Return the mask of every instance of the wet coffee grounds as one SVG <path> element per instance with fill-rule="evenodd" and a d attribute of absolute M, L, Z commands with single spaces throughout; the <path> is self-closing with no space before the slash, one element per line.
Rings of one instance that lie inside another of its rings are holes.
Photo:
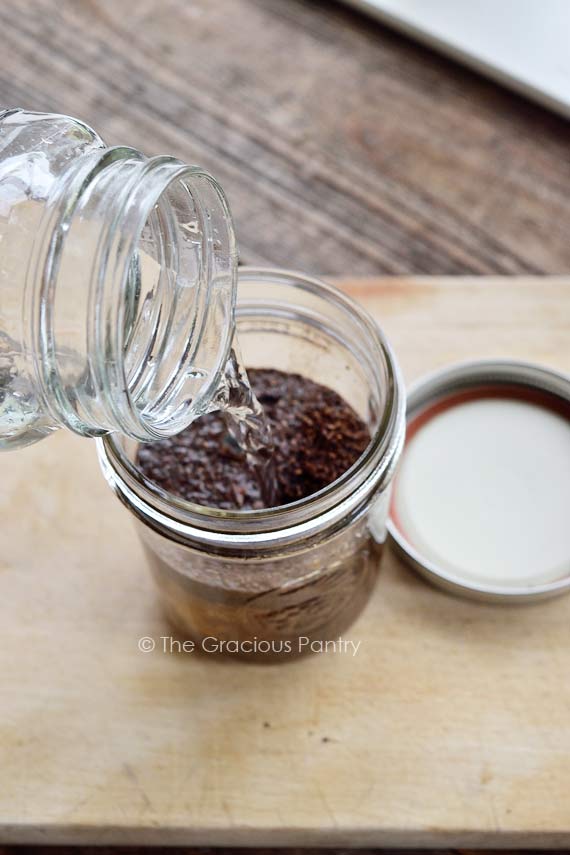
<path fill-rule="evenodd" d="M 368 428 L 346 401 L 331 389 L 294 373 L 287 373 L 272 369 L 248 369 L 248 377 L 271 428 L 273 443 L 272 461 L 276 483 L 276 505 L 282 505 L 307 497 L 333 482 L 352 466 L 368 445 L 371 437 Z M 200 505 L 230 510 L 263 509 L 264 505 L 258 477 L 229 433 L 223 415 L 214 413 L 203 416 L 175 437 L 138 447 L 138 464 L 144 475 L 168 492 Z"/>

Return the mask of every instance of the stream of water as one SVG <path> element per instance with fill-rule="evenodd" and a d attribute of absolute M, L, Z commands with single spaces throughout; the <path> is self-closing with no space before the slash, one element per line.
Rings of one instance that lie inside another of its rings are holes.
<path fill-rule="evenodd" d="M 243 453 L 259 484 L 262 497 L 266 507 L 275 507 L 277 492 L 277 480 L 273 457 L 274 446 L 272 436 L 271 427 L 248 379 L 238 341 L 234 338 L 226 369 L 216 397 L 216 405 L 219 406 L 230 438 Z"/>

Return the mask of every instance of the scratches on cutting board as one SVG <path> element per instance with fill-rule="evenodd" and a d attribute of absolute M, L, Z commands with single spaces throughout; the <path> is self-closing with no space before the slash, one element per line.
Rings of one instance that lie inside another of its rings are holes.
<path fill-rule="evenodd" d="M 129 763 L 123 763 L 122 767 L 125 773 L 125 776 L 133 783 L 139 794 L 144 805 L 150 812 L 155 810 L 145 790 L 141 784 L 134 768 Z"/>

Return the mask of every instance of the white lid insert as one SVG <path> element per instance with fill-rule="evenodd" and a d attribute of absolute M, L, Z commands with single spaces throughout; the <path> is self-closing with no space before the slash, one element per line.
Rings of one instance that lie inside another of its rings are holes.
<path fill-rule="evenodd" d="M 408 399 L 408 437 L 394 485 L 389 528 L 393 539 L 408 561 L 437 584 L 476 598 L 514 601 L 549 596 L 570 588 L 570 379 L 547 369 L 524 363 L 488 361 L 449 367 L 416 384 Z"/>

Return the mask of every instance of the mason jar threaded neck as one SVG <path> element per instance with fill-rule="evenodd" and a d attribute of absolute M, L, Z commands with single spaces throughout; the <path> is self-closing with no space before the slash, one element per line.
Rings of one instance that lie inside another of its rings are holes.
<path fill-rule="evenodd" d="M 28 350 L 47 409 L 55 421 L 82 435 L 94 436 L 116 431 L 129 437 L 146 441 L 176 434 L 207 409 L 216 389 L 231 346 L 236 280 L 236 250 L 230 212 L 223 192 L 215 180 L 204 171 L 167 156 L 148 159 L 134 149 L 119 147 L 95 151 L 71 165 L 55 186 L 48 199 L 28 269 L 26 288 L 28 299 Z"/>

